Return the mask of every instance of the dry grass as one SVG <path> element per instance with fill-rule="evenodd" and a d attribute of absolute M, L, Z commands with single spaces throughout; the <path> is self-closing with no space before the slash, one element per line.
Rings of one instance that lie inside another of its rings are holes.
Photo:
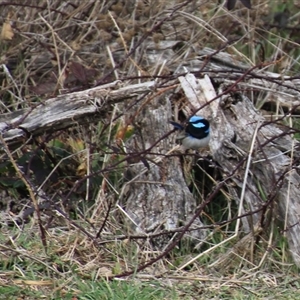
<path fill-rule="evenodd" d="M 298 72 L 298 42 L 291 30 L 284 31 L 277 27 L 266 28 L 265 23 L 271 23 L 269 14 L 284 7 L 279 2 L 270 8 L 270 1 L 253 0 L 253 10 L 249 11 L 239 3 L 234 11 L 230 12 L 210 1 L 122 1 L 40 1 L 36 4 L 29 0 L 12 5 L 0 3 L 1 20 L 3 24 L 1 46 L 2 81 L 0 107 L 1 114 L 24 108 L 29 108 L 51 96 L 78 90 L 119 79 L 125 84 L 136 83 L 155 75 L 168 75 L 170 70 L 195 57 L 198 49 L 207 46 L 217 49 L 226 45 L 228 52 L 235 54 L 237 58 L 253 65 L 270 60 L 279 62 L 267 66 L 269 70 L 291 74 Z M 3 221 L 0 235 L 1 267 L 0 286 L 28 287 L 33 293 L 37 291 L 55 297 L 81 293 L 80 281 L 94 282 L 104 278 L 113 278 L 122 273 L 134 270 L 163 252 L 154 249 L 148 238 L 133 236 L 129 239 L 123 223 L 128 217 L 116 200 L 122 189 L 123 163 L 117 164 L 119 158 L 110 152 L 99 158 L 100 148 L 131 130 L 124 128 L 123 107 L 119 105 L 112 108 L 101 125 L 89 124 L 66 130 L 48 138 L 45 143 L 49 149 L 54 145 L 66 152 L 57 158 L 69 157 L 59 162 L 61 174 L 59 181 L 50 181 L 43 187 L 46 193 L 52 197 L 72 196 L 68 213 L 63 209 L 55 213 L 42 212 L 41 221 L 46 229 L 43 244 L 37 219 L 33 218 L 26 224 L 14 224 L 9 228 Z M 180 298 L 191 299 L 197 295 L 206 299 L 222 294 L 225 299 L 240 299 L 243 292 L 251 298 L 268 296 L 268 293 L 283 297 L 288 289 L 297 291 L 299 279 L 287 252 L 286 240 L 277 231 L 274 221 L 270 226 L 271 235 L 263 235 L 260 228 L 239 241 L 233 233 L 238 227 L 234 220 L 231 225 L 213 226 L 209 242 L 213 246 L 202 250 L 200 255 L 188 245 L 183 244 L 135 276 L 140 282 L 162 279 L 161 285 L 173 289 Z M 147 43 L 163 41 L 176 40 L 185 42 L 180 54 L 168 55 L 163 65 L 144 55 L 144 48 Z M 9 201 L 25 203 L 22 199 L 26 190 L 21 183 L 19 188 L 10 183 L 2 186 L 3 211 L 9 209 L 11 215 L 18 212 L 20 208 L 12 209 Z M 205 216 L 214 223 L 236 214 L 237 208 L 225 201 L 218 214 Z M 13 150 L 14 159 L 18 161 L 36 150 L 29 146 Z M 300 6 L 299 1 L 289 1 L 286 5 L 297 10 L 289 26 L 297 27 L 296 20 Z M 93 173 L 93 165 L 108 168 L 110 172 L 100 176 L 84 177 Z M 255 96 L 257 106 L 263 106 L 264 91 Z M 0 176 L 12 176 L 16 181 L 16 174 L 5 169 Z M 278 107 L 276 114 L 285 113 Z M 44 170 L 40 176 L 44 176 L 50 170 Z M 222 194 L 230 198 L 228 192 L 224 190 Z"/>

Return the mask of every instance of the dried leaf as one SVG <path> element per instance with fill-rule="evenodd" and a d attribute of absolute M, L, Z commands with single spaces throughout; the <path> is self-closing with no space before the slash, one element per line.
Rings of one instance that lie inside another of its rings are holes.
<path fill-rule="evenodd" d="M 87 171 L 87 162 L 85 161 L 81 163 L 78 167 L 76 171 L 76 175 L 80 177 L 82 177 L 86 175 Z"/>
<path fill-rule="evenodd" d="M 76 41 L 72 41 L 70 44 L 70 46 L 73 50 L 78 51 L 81 49 L 81 45 Z"/>
<path fill-rule="evenodd" d="M 53 285 L 53 281 L 49 280 L 14 280 L 14 283 L 17 284 L 27 285 L 42 286 L 46 286 Z"/>
<path fill-rule="evenodd" d="M 51 94 L 55 92 L 57 85 L 55 82 L 51 81 L 46 81 L 48 82 L 41 83 L 35 86 L 30 88 L 30 90 L 34 92 L 35 94 L 41 96 L 39 95 Z"/>
<path fill-rule="evenodd" d="M 97 72 L 95 69 L 86 67 L 80 63 L 74 61 L 70 61 L 68 67 L 69 65 L 69 71 L 80 83 L 85 85 L 90 81 L 96 76 Z"/>
<path fill-rule="evenodd" d="M 3 25 L 1 33 L 1 39 L 4 40 L 12 40 L 12 39 L 14 35 L 14 33 L 9 20 L 6 20 Z"/>
<path fill-rule="evenodd" d="M 69 63 L 69 68 L 70 72 L 74 75 L 76 79 L 80 81 L 82 83 L 86 83 L 88 81 L 86 72 L 86 68 L 81 64 L 74 61 L 73 61 Z"/>
<path fill-rule="evenodd" d="M 124 125 L 119 127 L 115 137 L 118 144 L 120 141 L 124 141 L 126 140 L 131 136 L 134 131 L 134 127 L 131 125 Z"/>

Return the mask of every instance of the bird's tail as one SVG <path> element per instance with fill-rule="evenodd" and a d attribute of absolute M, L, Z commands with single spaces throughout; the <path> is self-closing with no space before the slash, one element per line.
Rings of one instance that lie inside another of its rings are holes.
<path fill-rule="evenodd" d="M 176 122 L 172 121 L 168 122 L 173 125 L 175 129 L 182 130 L 185 128 L 180 124 Z"/>

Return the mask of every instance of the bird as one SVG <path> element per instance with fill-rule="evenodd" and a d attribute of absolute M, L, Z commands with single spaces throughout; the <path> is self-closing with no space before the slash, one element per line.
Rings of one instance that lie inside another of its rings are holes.
<path fill-rule="evenodd" d="M 209 121 L 200 116 L 193 115 L 195 116 L 190 117 L 186 126 L 185 126 L 173 121 L 170 121 L 170 124 L 172 124 L 176 130 L 181 130 L 176 139 L 181 141 L 181 143 L 185 149 L 190 149 L 197 150 L 204 147 L 208 146 L 210 138 L 210 126 Z"/>

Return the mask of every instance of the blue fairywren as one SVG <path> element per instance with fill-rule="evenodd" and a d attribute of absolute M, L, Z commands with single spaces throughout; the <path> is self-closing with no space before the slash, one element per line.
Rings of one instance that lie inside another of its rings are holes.
<path fill-rule="evenodd" d="M 191 149 L 196 150 L 207 146 L 209 142 L 210 138 L 210 128 L 209 121 L 199 116 L 192 116 L 189 120 L 186 126 L 184 126 L 176 122 L 171 121 L 170 123 L 177 129 L 181 131 L 176 139 L 181 141 L 182 145 L 187 149 Z"/>

